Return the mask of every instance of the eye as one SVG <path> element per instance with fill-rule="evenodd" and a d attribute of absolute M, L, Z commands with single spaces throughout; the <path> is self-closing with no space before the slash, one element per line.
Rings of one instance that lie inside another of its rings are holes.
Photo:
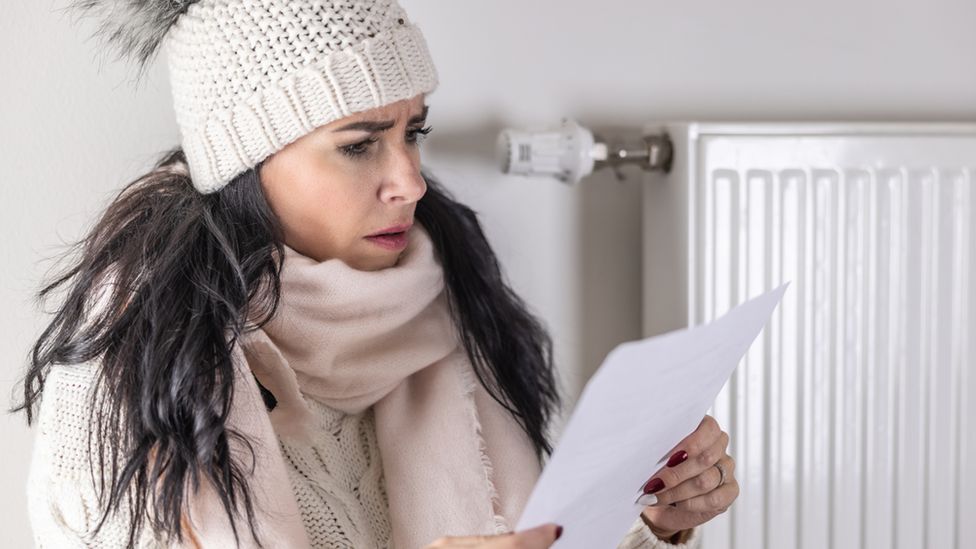
<path fill-rule="evenodd" d="M 379 140 L 376 138 L 370 138 L 370 139 L 357 143 L 340 147 L 339 148 L 342 153 L 353 158 L 365 155 L 368 151 L 368 146 Z"/>
<path fill-rule="evenodd" d="M 408 131 L 408 136 L 407 141 L 411 143 L 418 144 L 432 131 L 432 127 L 428 126 L 421 129 L 415 129 Z"/>

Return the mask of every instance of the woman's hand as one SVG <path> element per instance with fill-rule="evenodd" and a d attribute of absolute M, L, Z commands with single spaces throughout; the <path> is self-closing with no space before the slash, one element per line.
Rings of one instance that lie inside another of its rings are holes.
<path fill-rule="evenodd" d="M 641 512 L 644 520 L 658 538 L 667 540 L 680 531 L 692 528 L 704 523 L 727 510 L 739 494 L 738 484 L 734 476 L 735 462 L 727 453 L 729 437 L 720 427 L 713 417 L 706 415 L 695 431 L 673 448 L 667 465 L 652 476 L 642 489 L 646 495 L 641 498 L 648 506 Z"/>
<path fill-rule="evenodd" d="M 547 523 L 523 531 L 497 535 L 467 536 L 448 536 L 439 538 L 424 549 L 445 548 L 457 548 L 461 547 L 479 549 L 548 549 L 562 533 L 562 527 L 551 523 Z"/>

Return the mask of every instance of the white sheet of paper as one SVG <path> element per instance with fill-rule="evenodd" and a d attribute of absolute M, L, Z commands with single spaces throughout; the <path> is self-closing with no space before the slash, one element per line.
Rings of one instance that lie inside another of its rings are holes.
<path fill-rule="evenodd" d="M 552 546 L 559 549 L 615 549 L 644 507 L 636 502 L 644 483 L 665 464 L 673 447 L 696 429 L 735 368 L 769 320 L 790 282 L 735 307 L 711 323 L 620 344 L 612 350 L 586 385 L 522 513 L 516 531 L 551 521 L 564 526 L 563 536 Z"/>

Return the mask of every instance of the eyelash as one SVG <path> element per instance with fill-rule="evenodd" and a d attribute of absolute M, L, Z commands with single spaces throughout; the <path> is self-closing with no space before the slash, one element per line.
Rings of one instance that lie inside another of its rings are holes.
<path fill-rule="evenodd" d="M 379 140 L 376 138 L 367 139 L 369 140 L 354 144 L 340 147 L 340 151 L 347 156 L 355 158 L 365 155 L 367 152 L 366 147 Z M 420 142 L 432 131 L 432 127 L 428 126 L 421 129 L 416 129 L 406 132 L 414 137 L 406 139 L 408 142 L 419 146 Z"/>

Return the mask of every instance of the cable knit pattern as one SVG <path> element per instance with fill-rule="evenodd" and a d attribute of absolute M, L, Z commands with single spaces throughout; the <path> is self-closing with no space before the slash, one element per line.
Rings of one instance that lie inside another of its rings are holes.
<path fill-rule="evenodd" d="M 389 519 L 386 506 L 386 490 L 374 431 L 375 427 L 372 408 L 357 414 L 345 414 L 305 397 L 316 418 L 317 434 L 313 445 L 290 444 L 282 439 L 281 443 L 304 524 L 314 548 L 389 548 Z M 673 544 L 657 539 L 638 516 L 619 544 L 618 549 L 699 549 L 701 532 L 696 528 L 685 544 Z"/>
<path fill-rule="evenodd" d="M 281 302 L 272 320 L 243 336 L 232 350 L 234 369 L 234 398 L 226 426 L 249 437 L 255 452 L 254 469 L 246 472 L 253 492 L 258 533 L 275 548 L 419 548 L 439 537 L 501 533 L 514 526 L 541 470 L 533 445 L 511 414 L 496 402 L 475 377 L 453 325 L 441 266 L 426 228 L 416 223 L 409 232 L 410 242 L 394 268 L 373 272 L 356 270 L 339 259 L 316 261 L 287 246 L 281 281 Z M 85 439 L 93 415 L 88 407 L 96 377 L 92 364 L 53 366 L 41 401 L 39 433 L 29 483 L 30 510 L 39 545 L 115 547 L 128 531 L 125 517 L 117 517 L 96 540 L 90 533 L 97 508 Z M 191 496 L 183 530 L 204 548 L 229 546 L 234 538 L 214 489 L 208 483 Z M 624 541 L 626 549 L 662 547 L 638 516 Z M 269 412 L 260 389 L 273 394 L 275 404 Z M 244 549 L 256 547 L 246 535 Z"/>
<path fill-rule="evenodd" d="M 356 548 L 389 546 L 391 528 L 387 511 L 387 497 L 382 477 L 382 464 L 376 440 L 373 408 L 357 414 L 346 414 L 319 403 L 313 399 L 305 398 L 315 418 L 316 436 L 313 444 L 292 444 L 281 438 L 281 446 L 306 530 L 313 547 Z"/>
<path fill-rule="evenodd" d="M 376 439 L 372 407 L 358 414 L 347 414 L 306 398 L 315 418 L 316 435 L 314 445 L 289 443 L 284 436 L 278 439 L 311 546 L 324 549 L 389 547 L 390 529 L 385 486 Z M 87 426 L 91 416 L 88 406 L 94 381 L 94 365 L 83 364 L 70 366 L 55 365 L 51 370 L 40 407 L 32 461 L 27 483 L 28 509 L 37 548 L 86 547 L 112 549 L 124 547 L 128 531 L 128 517 L 124 515 L 110 517 L 97 537 L 91 535 L 98 509 L 95 490 L 88 472 Z M 685 544 L 674 545 L 657 539 L 638 516 L 617 549 L 699 549 L 701 536 L 698 528 Z M 137 544 L 138 549 L 156 549 L 166 547 L 153 538 L 149 530 L 144 530 Z M 271 547 L 287 548 L 272 542 Z"/>
<path fill-rule="evenodd" d="M 394 0 L 202 0 L 189 6 L 169 31 L 163 46 L 167 53 L 174 108 L 194 186 L 204 194 L 216 191 L 237 175 L 317 127 L 351 114 L 434 91 L 439 81 L 423 34 Z"/>

